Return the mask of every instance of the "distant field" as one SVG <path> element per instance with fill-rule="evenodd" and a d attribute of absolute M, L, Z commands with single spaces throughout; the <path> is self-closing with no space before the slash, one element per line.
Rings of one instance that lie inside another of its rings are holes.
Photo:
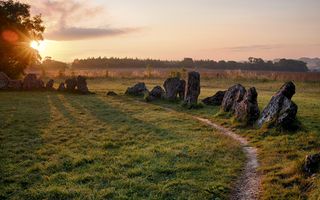
<path fill-rule="evenodd" d="M 186 77 L 186 72 L 191 70 L 195 70 L 200 72 L 203 77 L 207 78 L 224 79 L 259 80 L 286 81 L 290 80 L 299 81 L 320 81 L 320 72 L 285 72 L 263 71 L 236 70 L 217 70 L 197 68 L 149 68 L 145 68 L 124 68 L 116 69 L 118 68 L 96 69 L 81 70 L 73 69 L 68 69 L 64 71 L 51 71 L 47 70 L 39 71 L 29 71 L 29 72 L 52 77 L 79 75 L 83 75 L 87 77 L 98 78 L 98 77 L 103 78 L 154 78 L 152 79 L 161 78 L 163 79 L 169 76 L 177 76 Z"/>
<path fill-rule="evenodd" d="M 296 82 L 297 92 L 293 99 L 299 106 L 298 117 L 304 128 L 296 133 L 280 133 L 274 130 L 256 130 L 237 127 L 228 116 L 216 116 L 220 108 L 207 106 L 199 110 L 185 110 L 175 103 L 157 102 L 147 104 L 138 102 L 143 99 L 123 96 L 115 97 L 106 97 L 106 92 L 110 90 L 123 94 L 126 88 L 140 81 L 144 81 L 150 89 L 156 85 L 162 85 L 164 78 L 134 78 L 130 79 L 112 78 L 95 78 L 88 80 L 89 88 L 98 94 L 90 96 L 83 96 L 45 92 L 0 92 L 0 139 L 1 143 L 0 156 L 0 194 L 2 199 L 10 198 L 15 199 L 129 199 L 209 199 L 215 197 L 226 200 L 237 177 L 241 172 L 245 159 L 239 145 L 211 128 L 193 120 L 188 114 L 203 116 L 221 124 L 248 138 L 251 144 L 257 147 L 259 151 L 260 170 L 263 175 L 261 199 L 320 199 L 320 176 L 308 179 L 299 172 L 298 166 L 306 154 L 313 153 L 320 150 L 320 82 Z M 282 81 L 231 79 L 211 79 L 202 79 L 201 99 L 213 94 L 219 90 L 224 90 L 238 81 L 247 87 L 254 86 L 258 89 L 258 104 L 262 109 L 283 83 Z M 177 111 L 168 111 L 163 107 L 170 107 Z"/>

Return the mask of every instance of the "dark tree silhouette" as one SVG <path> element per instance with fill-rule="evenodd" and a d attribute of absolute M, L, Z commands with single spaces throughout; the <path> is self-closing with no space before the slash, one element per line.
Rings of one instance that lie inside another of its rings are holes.
<path fill-rule="evenodd" d="M 39 15 L 32 17 L 30 13 L 30 5 L 10 0 L 8 1 L 4 1 L 0 0 L 0 71 L 6 73 L 9 77 L 14 78 L 19 76 L 24 73 L 24 69 L 31 64 L 39 61 L 40 57 L 39 53 L 35 49 L 31 48 L 30 43 L 32 41 L 44 40 L 42 35 L 45 29 L 42 23 L 41 15 Z"/>
<path fill-rule="evenodd" d="M 75 59 L 72 65 L 72 69 L 92 69 L 129 68 L 144 68 L 147 66 L 152 66 L 152 68 L 191 68 L 196 67 L 199 69 L 229 70 L 243 70 L 266 71 L 277 71 L 300 72 L 307 72 L 308 70 L 306 63 L 296 60 L 286 59 L 282 59 L 277 62 L 267 61 L 265 62 L 263 59 L 250 57 L 247 62 L 225 61 L 203 60 L 194 60 L 190 58 L 186 58 L 181 61 L 167 61 L 147 59 L 116 58 L 105 58 L 98 57 L 100 58 Z"/>

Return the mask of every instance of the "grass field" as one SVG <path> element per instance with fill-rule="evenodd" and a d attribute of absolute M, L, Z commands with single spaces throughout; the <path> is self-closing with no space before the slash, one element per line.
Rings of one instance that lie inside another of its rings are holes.
<path fill-rule="evenodd" d="M 89 96 L 43 92 L 0 92 L 1 143 L 0 182 L 1 199 L 177 199 L 208 199 L 214 197 L 225 199 L 229 195 L 230 190 L 244 163 L 245 158 L 238 145 L 228 138 L 220 135 L 210 128 L 198 123 L 182 113 L 176 112 L 170 112 L 156 105 L 147 105 L 136 102 L 129 98 L 106 98 L 103 93 Z"/>
<path fill-rule="evenodd" d="M 144 81 L 150 89 L 156 85 L 162 85 L 163 79 L 88 79 L 90 89 L 98 94 L 86 96 L 45 92 L 0 92 L 0 103 L 1 176 L 0 183 L 1 199 L 139 199 L 198 199 L 227 198 L 245 161 L 245 157 L 237 143 L 219 134 L 213 129 L 193 120 L 190 115 L 203 116 L 223 125 L 248 138 L 251 144 L 257 147 L 261 165 L 260 170 L 263 176 L 261 199 L 320 199 L 320 176 L 308 178 L 299 172 L 299 164 L 306 154 L 320 151 L 320 82 L 307 83 L 301 82 L 296 83 L 298 93 L 292 98 L 299 106 L 298 117 L 303 125 L 302 129 L 296 132 L 279 132 L 275 130 L 258 130 L 238 127 L 233 123 L 231 118 L 224 115 L 217 115 L 219 108 L 206 106 L 198 110 L 187 110 L 174 103 L 165 102 L 143 103 L 142 99 L 123 96 L 107 97 L 105 92 L 111 90 L 123 94 L 126 88 L 139 81 Z M 224 90 L 236 83 L 241 83 L 245 86 L 256 86 L 259 95 L 258 99 L 260 108 L 264 107 L 283 82 L 260 80 L 246 80 L 202 79 L 201 98 L 214 94 L 218 90 Z M 171 107 L 176 111 L 168 111 L 164 107 Z"/>

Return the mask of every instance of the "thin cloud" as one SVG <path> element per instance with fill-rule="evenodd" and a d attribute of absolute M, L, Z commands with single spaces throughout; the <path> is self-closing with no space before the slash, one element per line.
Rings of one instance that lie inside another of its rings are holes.
<path fill-rule="evenodd" d="M 140 29 L 136 28 L 128 28 L 116 29 L 108 28 L 104 29 L 100 28 L 83 28 L 73 27 L 69 27 L 67 28 L 63 28 L 56 31 L 50 32 L 44 35 L 49 39 L 62 41 L 75 40 L 89 39 L 102 37 L 113 36 L 128 34 L 136 31 Z"/>
<path fill-rule="evenodd" d="M 116 36 L 120 35 L 127 34 L 140 30 L 139 28 L 132 28 L 128 27 L 120 28 L 114 28 L 107 24 L 105 24 L 105 20 L 98 20 L 101 19 L 105 19 L 107 14 L 106 10 L 103 6 L 99 5 L 95 5 L 92 1 L 88 1 L 80 0 L 82 1 L 68 0 L 69 1 L 61 0 L 24 0 L 31 5 L 32 11 L 35 15 L 41 13 L 45 20 L 47 29 L 46 28 L 45 37 L 46 39 L 55 40 L 75 40 L 90 39 L 95 38 Z M 98 25 L 97 22 L 103 23 Z M 108 27 L 106 28 L 100 28 L 102 27 Z"/>
<path fill-rule="evenodd" d="M 277 49 L 283 47 L 280 45 L 250 45 L 246 46 L 240 46 L 230 47 L 224 48 L 224 49 L 237 52 L 247 51 L 260 50 L 270 50 Z"/>

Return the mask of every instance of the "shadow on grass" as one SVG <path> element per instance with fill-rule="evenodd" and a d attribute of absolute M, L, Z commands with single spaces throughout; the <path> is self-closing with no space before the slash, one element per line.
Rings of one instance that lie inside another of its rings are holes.
<path fill-rule="evenodd" d="M 9 92 L 11 93 L 2 94 L 0 112 L 0 121 L 5 122 L 1 126 L 0 135 L 1 139 L 0 158 L 0 199 L 7 199 L 14 195 L 18 195 L 21 191 L 27 189 L 43 179 L 41 172 L 36 170 L 25 170 L 30 169 L 35 165 L 40 162 L 40 158 L 37 155 L 37 150 L 40 149 L 43 144 L 41 136 L 43 130 L 48 124 L 50 120 L 50 111 L 48 103 L 47 93 L 42 93 L 32 92 L 28 93 L 14 92 Z"/>
<path fill-rule="evenodd" d="M 173 130 L 164 129 L 142 120 L 136 118 L 126 112 L 114 107 L 106 102 L 100 99 L 96 96 L 91 96 L 86 98 L 82 98 L 77 96 L 66 95 L 64 96 L 73 107 L 80 111 L 84 113 L 89 113 L 98 120 L 103 123 L 108 123 L 106 124 L 111 125 L 113 130 L 117 130 L 123 126 L 128 124 L 139 130 L 140 134 L 148 133 L 159 138 L 164 137 L 167 139 L 178 139 Z M 143 112 L 140 113 L 143 114 Z"/>

